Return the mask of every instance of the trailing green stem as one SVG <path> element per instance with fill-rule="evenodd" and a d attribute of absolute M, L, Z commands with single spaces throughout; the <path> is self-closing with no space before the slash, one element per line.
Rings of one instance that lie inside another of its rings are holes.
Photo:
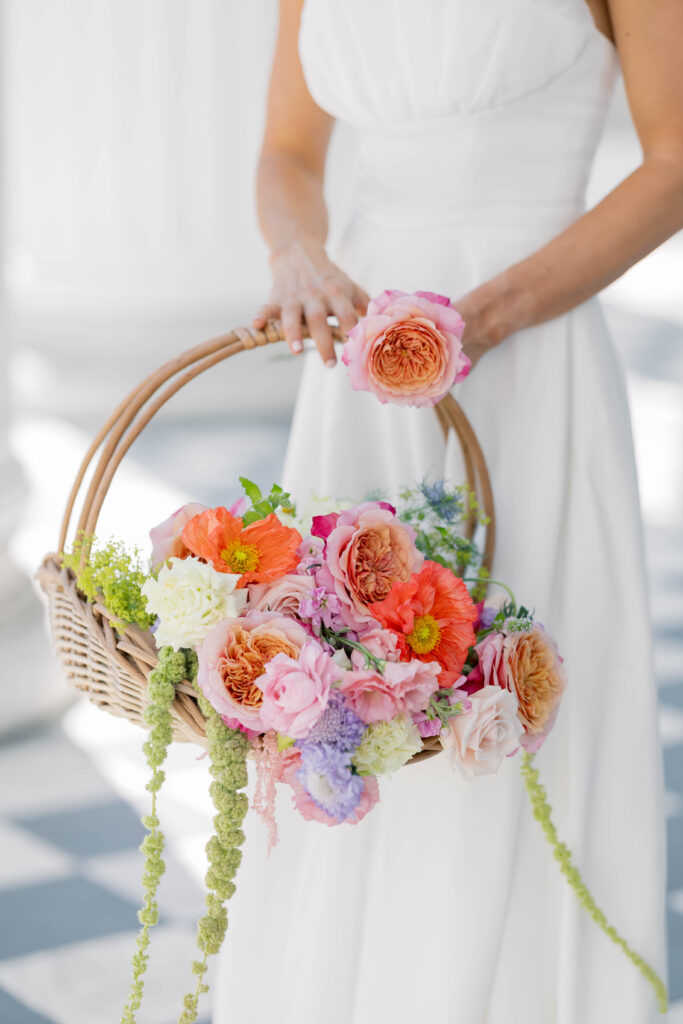
<path fill-rule="evenodd" d="M 331 641 L 335 641 L 342 647 L 357 651 L 363 654 L 366 668 L 372 668 L 381 673 L 385 671 L 386 661 L 378 656 L 374 655 L 367 647 L 358 641 L 354 641 L 346 637 L 343 632 L 321 625 L 321 636 L 326 640 Z"/>
<path fill-rule="evenodd" d="M 244 841 L 244 834 L 241 827 L 248 805 L 246 794 L 238 791 L 247 785 L 247 765 L 246 760 L 249 744 L 246 734 L 225 725 L 221 717 L 208 702 L 195 683 L 199 706 L 205 718 L 212 780 L 210 791 L 216 812 L 214 819 L 215 834 L 209 839 L 206 849 L 209 863 L 206 875 L 206 913 L 198 923 L 197 945 L 203 959 L 193 961 L 192 969 L 197 978 L 195 990 L 184 996 L 182 1012 L 178 1024 L 193 1024 L 197 1020 L 199 996 L 209 990 L 205 981 L 208 957 L 219 952 L 226 932 L 228 921 L 225 903 L 235 892 L 234 877 L 241 861 L 241 846 Z M 196 655 L 195 669 L 188 678 L 196 678 Z"/>
<path fill-rule="evenodd" d="M 586 885 L 579 871 L 573 863 L 571 851 L 559 838 L 552 817 L 552 809 L 548 801 L 546 792 L 539 780 L 539 772 L 533 765 L 533 755 L 525 751 L 522 757 L 522 765 L 521 770 L 532 805 L 534 816 L 540 824 L 563 874 L 574 891 L 579 902 L 595 922 L 622 951 L 652 986 L 655 992 L 660 1012 L 666 1014 L 668 1003 L 667 989 L 663 981 L 654 969 L 638 954 L 634 951 L 613 925 L 609 924 L 605 914 L 597 905 Z"/>
<path fill-rule="evenodd" d="M 514 594 L 508 586 L 501 581 L 495 580 L 485 576 L 479 576 L 477 577 L 462 577 L 463 582 L 478 582 L 488 584 L 486 585 L 492 584 L 500 586 L 508 593 L 515 608 L 517 607 L 516 600 Z"/>
<path fill-rule="evenodd" d="M 132 961 L 133 973 L 128 1002 L 122 1011 L 121 1024 L 135 1024 L 136 1016 L 141 1004 L 144 986 L 144 977 L 148 961 L 149 931 L 158 922 L 159 910 L 156 897 L 159 883 L 165 869 L 163 857 L 164 841 L 157 813 L 157 796 L 166 775 L 162 769 L 173 736 L 171 711 L 177 684 L 187 677 L 186 653 L 166 647 L 159 652 L 158 665 L 150 674 L 148 682 L 148 703 L 144 712 L 145 720 L 150 727 L 150 734 L 143 747 L 152 775 L 145 788 L 152 794 L 151 813 L 142 819 L 148 831 L 140 848 L 145 856 L 143 883 L 145 893 L 143 906 L 138 915 L 141 925 L 136 942 L 137 948 Z"/>

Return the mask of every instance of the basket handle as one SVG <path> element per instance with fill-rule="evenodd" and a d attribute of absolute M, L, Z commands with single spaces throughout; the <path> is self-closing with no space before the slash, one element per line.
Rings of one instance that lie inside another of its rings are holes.
<path fill-rule="evenodd" d="M 285 340 L 282 325 L 277 321 L 270 321 L 263 330 L 240 327 L 188 350 L 167 362 L 146 378 L 124 398 L 107 420 L 89 447 L 78 470 L 65 507 L 58 543 L 58 552 L 64 550 L 70 522 L 85 475 L 99 448 L 103 446 L 83 502 L 76 532 L 94 534 L 102 506 L 117 469 L 128 450 L 159 409 L 191 380 L 220 362 L 242 351 Z M 450 428 L 454 429 L 462 447 L 468 486 L 479 494 L 481 506 L 488 519 L 482 564 L 490 571 L 495 545 L 495 516 L 492 491 L 483 453 L 469 421 L 450 392 L 435 407 L 445 438 Z M 473 514 L 467 522 L 467 535 L 472 536 L 476 523 Z M 343 340 L 339 327 L 331 327 L 335 341 Z"/>

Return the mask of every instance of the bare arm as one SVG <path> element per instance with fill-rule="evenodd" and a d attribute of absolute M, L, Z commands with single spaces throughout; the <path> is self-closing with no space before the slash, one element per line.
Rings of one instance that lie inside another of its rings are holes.
<path fill-rule="evenodd" d="M 609 0 L 609 9 L 632 116 L 643 151 L 642 165 L 598 204 L 541 249 L 455 302 L 467 323 L 463 344 L 474 362 L 511 333 L 559 316 L 594 295 L 683 227 L 683 75 L 680 68 L 683 49 L 683 2 L 676 0 Z"/>
<path fill-rule="evenodd" d="M 325 159 L 333 123 L 332 119 L 315 104 L 306 86 L 298 55 L 297 40 L 302 0 L 280 0 L 280 21 L 270 85 L 265 133 L 257 172 L 257 199 L 260 228 L 270 248 L 273 285 L 270 301 L 258 311 L 253 324 L 261 328 L 268 319 L 281 316 L 290 351 L 301 352 L 303 323 L 307 325 L 326 364 L 335 365 L 334 343 L 327 322 L 328 313 L 337 316 L 343 330 L 348 331 L 365 309 L 369 297 L 328 260 L 325 250 L 328 223 L 323 191 Z"/>

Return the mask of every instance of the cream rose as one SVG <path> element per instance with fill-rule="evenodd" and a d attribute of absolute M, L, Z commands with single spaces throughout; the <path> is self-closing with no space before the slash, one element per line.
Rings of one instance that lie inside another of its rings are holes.
<path fill-rule="evenodd" d="M 449 754 L 452 766 L 468 780 L 480 775 L 496 774 L 504 757 L 515 752 L 520 744 L 523 728 L 517 716 L 518 706 L 516 695 L 498 685 L 484 687 L 470 696 L 471 711 L 451 718 L 440 734 L 442 744 Z"/>
<path fill-rule="evenodd" d="M 149 578 L 141 589 L 147 600 L 147 610 L 158 617 L 159 623 L 155 635 L 157 647 L 170 646 L 176 649 L 183 647 L 197 647 L 219 621 L 238 617 L 245 607 L 246 590 L 234 590 L 240 575 L 219 573 L 210 565 L 191 555 L 186 558 L 171 557 L 161 568 L 157 578 Z"/>

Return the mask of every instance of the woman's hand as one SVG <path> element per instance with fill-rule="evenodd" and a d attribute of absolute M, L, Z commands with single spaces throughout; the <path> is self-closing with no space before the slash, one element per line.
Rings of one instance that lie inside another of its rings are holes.
<path fill-rule="evenodd" d="M 470 359 L 473 368 L 484 355 L 503 341 L 513 331 L 528 325 L 531 319 L 528 299 L 516 289 L 513 277 L 509 272 L 504 272 L 453 302 L 466 324 L 462 340 L 465 353 Z"/>
<path fill-rule="evenodd" d="M 273 283 L 270 300 L 260 308 L 253 321 L 255 327 L 262 328 L 269 319 L 281 318 L 286 340 L 291 352 L 295 354 L 303 351 L 304 332 L 312 337 L 326 366 L 332 367 L 336 365 L 333 335 L 326 318 L 331 314 L 337 318 L 342 332 L 346 335 L 366 311 L 369 299 L 366 293 L 356 285 L 329 259 L 319 241 L 297 239 L 273 253 L 271 259 Z"/>

